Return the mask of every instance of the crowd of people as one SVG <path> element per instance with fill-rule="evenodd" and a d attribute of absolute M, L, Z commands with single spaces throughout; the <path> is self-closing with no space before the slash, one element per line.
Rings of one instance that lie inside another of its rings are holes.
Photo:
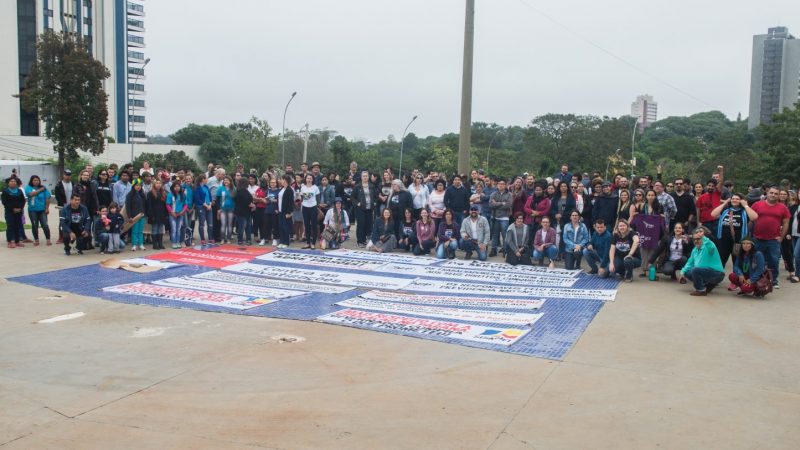
<path fill-rule="evenodd" d="M 101 253 L 117 253 L 128 247 L 132 251 L 164 248 L 165 233 L 172 249 L 199 244 L 232 243 L 287 248 L 295 241 L 304 249 L 340 248 L 355 224 L 356 246 L 379 252 L 405 251 L 418 255 L 434 254 L 439 259 L 474 258 L 482 261 L 501 255 L 509 265 L 562 265 L 567 269 L 581 269 L 585 259 L 587 273 L 601 277 L 618 276 L 628 283 L 639 277 L 655 281 L 661 274 L 679 283 L 693 283 L 692 295 L 704 296 L 724 281 L 727 261 L 732 261 L 728 289 L 743 295 L 762 296 L 779 286 L 779 267 L 781 259 L 792 283 L 800 282 L 794 268 L 800 263 L 800 222 L 797 193 L 785 184 L 738 186 L 726 179 L 721 165 L 704 184 L 683 178 L 663 180 L 660 166 L 656 177 L 642 175 L 629 180 L 623 173 L 604 180 L 600 173 L 573 173 L 565 163 L 552 177 L 539 178 L 527 172 L 510 179 L 488 176 L 480 170 L 453 175 L 415 170 L 398 176 L 390 168 L 380 172 L 361 170 L 354 161 L 345 173 L 322 173 L 320 163 L 271 169 L 263 173 L 238 167 L 231 173 L 210 163 L 205 173 L 154 169 L 145 161 L 141 167 L 111 165 L 96 171 L 90 165 L 81 170 L 76 181 L 68 169 L 51 193 L 36 174 L 25 183 L 16 176 L 9 178 L 2 193 L 8 248 L 40 245 L 40 228 L 47 246 L 52 245 L 48 219 L 54 197 L 60 220 L 56 239 L 68 256 L 98 247 Z M 26 236 L 25 221 L 31 224 L 32 241 Z"/>

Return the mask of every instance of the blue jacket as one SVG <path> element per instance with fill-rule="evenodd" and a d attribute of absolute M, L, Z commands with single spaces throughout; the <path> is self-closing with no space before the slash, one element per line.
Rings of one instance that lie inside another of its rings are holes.
<path fill-rule="evenodd" d="M 765 258 L 761 252 L 753 250 L 754 254 L 751 258 L 744 259 L 742 253 L 737 257 L 735 258 L 733 266 L 733 272 L 739 276 L 743 275 L 754 284 L 761 276 L 764 272 L 765 268 Z"/>
<path fill-rule="evenodd" d="M 192 185 L 184 183 L 182 186 L 184 192 L 186 205 L 187 205 L 190 211 L 194 209 L 195 205 L 194 198 L 194 189 Z"/>
<path fill-rule="evenodd" d="M 373 243 L 377 243 L 382 236 L 389 236 L 395 234 L 394 224 L 391 220 L 386 227 L 383 220 L 378 220 L 374 223 L 372 231 L 371 240 Z"/>
<path fill-rule="evenodd" d="M 193 195 L 193 203 L 197 209 L 206 204 L 211 204 L 211 196 L 209 188 L 205 184 L 200 186 L 196 186 L 192 191 Z"/>
<path fill-rule="evenodd" d="M 563 239 L 565 246 L 565 250 L 568 252 L 573 252 L 577 244 L 584 248 L 589 244 L 589 233 L 587 228 L 583 223 L 579 223 L 577 230 L 573 227 L 572 221 L 563 226 Z"/>
<path fill-rule="evenodd" d="M 606 268 L 609 263 L 609 256 L 611 241 L 611 234 L 607 229 L 602 235 L 594 231 L 589 243 L 601 259 L 600 262 L 600 267 Z"/>
<path fill-rule="evenodd" d="M 232 211 L 234 208 L 234 199 L 232 194 L 230 190 L 222 185 L 218 187 L 216 194 L 217 202 L 220 206 L 220 209 L 224 211 Z"/>

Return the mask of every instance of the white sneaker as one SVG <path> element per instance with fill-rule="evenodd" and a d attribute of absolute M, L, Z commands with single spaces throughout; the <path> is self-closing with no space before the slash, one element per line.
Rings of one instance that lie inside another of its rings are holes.
<path fill-rule="evenodd" d="M 263 239 L 257 244 L 260 246 L 264 246 L 266 243 L 264 239 Z"/>
<path fill-rule="evenodd" d="M 284 249 L 288 247 L 288 246 L 284 244 L 280 244 L 276 247 L 279 249 Z"/>
<path fill-rule="evenodd" d="M 145 245 L 140 245 L 139 248 L 141 251 L 145 251 L 146 250 L 144 246 Z"/>
<path fill-rule="evenodd" d="M 136 245 L 132 246 L 131 251 L 134 252 L 136 251 L 136 246 L 134 246 Z"/>
<path fill-rule="evenodd" d="M 273 239 L 272 242 L 272 246 L 276 246 L 278 245 L 278 241 L 275 239 Z"/>

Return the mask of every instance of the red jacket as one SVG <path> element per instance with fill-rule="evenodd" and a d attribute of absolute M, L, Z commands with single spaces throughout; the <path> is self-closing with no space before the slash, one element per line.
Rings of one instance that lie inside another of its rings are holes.
<path fill-rule="evenodd" d="M 711 211 L 721 204 L 721 192 L 717 190 L 710 193 L 707 192 L 701 195 L 696 201 L 696 205 L 699 212 L 699 219 L 701 223 L 710 222 L 717 220 L 711 216 Z"/>

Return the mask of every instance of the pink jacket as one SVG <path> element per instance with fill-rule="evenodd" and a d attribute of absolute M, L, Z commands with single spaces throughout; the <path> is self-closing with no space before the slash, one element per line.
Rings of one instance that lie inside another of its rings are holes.
<path fill-rule="evenodd" d="M 549 214 L 551 206 L 550 198 L 545 197 L 539 202 L 535 211 L 538 213 L 535 222 L 540 223 L 542 217 Z M 533 219 L 532 214 L 534 210 L 531 207 L 534 197 L 532 196 L 527 198 L 524 208 L 524 223 L 530 225 Z"/>
<path fill-rule="evenodd" d="M 549 227 L 546 233 L 545 240 L 542 239 L 542 229 L 537 230 L 535 235 L 534 242 L 534 249 L 542 253 L 544 244 L 555 245 L 556 241 L 556 231 L 553 227 Z"/>

